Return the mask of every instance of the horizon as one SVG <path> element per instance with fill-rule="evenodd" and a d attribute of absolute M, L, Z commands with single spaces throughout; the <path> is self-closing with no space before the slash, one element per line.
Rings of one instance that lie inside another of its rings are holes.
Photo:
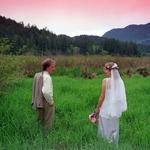
<path fill-rule="evenodd" d="M 36 25 L 40 29 L 47 28 L 51 32 L 57 35 L 63 34 L 71 37 L 75 36 L 84 35 L 102 36 L 105 33 L 113 29 L 119 28 L 123 28 L 129 25 L 139 25 L 146 24 L 150 22 L 150 1 L 148 0 L 139 1 L 135 0 L 121 0 L 123 1 L 117 0 L 81 0 L 83 1 L 78 0 L 74 1 L 75 0 L 44 0 L 46 1 L 38 0 L 21 0 L 23 1 L 15 0 L 0 0 L 1 3 L 0 8 L 0 14 L 17 22 L 23 22 L 25 26 L 28 24 L 32 25 Z"/>
<path fill-rule="evenodd" d="M 102 36 L 98 35 L 90 34 L 83 34 L 72 36 L 65 34 L 61 33 L 63 34 L 57 34 L 51 31 L 46 27 L 45 26 L 46 30 L 48 30 L 50 32 L 54 33 L 52 34 L 61 35 L 65 35 L 71 37 L 80 36 L 84 35 L 89 36 L 95 36 L 102 37 L 103 35 Z M 1 16 L 7 18 L 5 19 L 10 19 L 16 21 L 18 23 L 23 23 L 26 28 L 28 26 L 26 25 L 35 26 L 40 30 L 45 28 L 38 28 L 37 25 L 28 23 L 26 24 L 22 21 L 18 22 L 15 20 L 11 18 L 4 16 L 0 15 Z M 124 28 L 131 25 L 143 25 L 150 24 L 150 22 L 145 23 L 147 24 L 131 24 L 124 27 L 122 28 Z M 121 28 L 112 28 L 115 29 L 123 29 Z M 104 34 L 107 32 L 108 32 L 107 30 Z M 111 30 L 112 30 L 112 29 L 111 28 Z M 110 30 L 109 29 L 109 31 L 110 31 Z"/>

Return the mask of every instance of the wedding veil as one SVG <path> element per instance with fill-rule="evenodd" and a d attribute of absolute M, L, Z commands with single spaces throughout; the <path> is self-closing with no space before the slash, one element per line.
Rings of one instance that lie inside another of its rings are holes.
<path fill-rule="evenodd" d="M 113 117 L 120 117 L 122 113 L 123 112 L 127 110 L 127 107 L 126 96 L 124 83 L 120 76 L 118 69 L 118 67 L 116 63 L 115 62 L 111 69 L 111 74 L 110 91 L 110 116 Z"/>

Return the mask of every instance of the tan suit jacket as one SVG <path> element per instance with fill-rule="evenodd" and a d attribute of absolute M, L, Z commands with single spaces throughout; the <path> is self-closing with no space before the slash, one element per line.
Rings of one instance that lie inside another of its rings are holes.
<path fill-rule="evenodd" d="M 43 73 L 41 72 L 37 73 L 36 73 L 33 80 L 32 95 L 32 105 L 34 109 L 39 108 L 43 108 L 44 106 L 44 101 L 45 99 L 42 92 L 43 82 Z"/>

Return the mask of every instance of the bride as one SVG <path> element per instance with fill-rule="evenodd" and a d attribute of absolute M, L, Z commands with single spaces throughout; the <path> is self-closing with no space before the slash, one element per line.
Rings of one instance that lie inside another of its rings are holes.
<path fill-rule="evenodd" d="M 112 62 L 109 62 L 104 65 L 104 72 L 106 76 L 102 83 L 102 90 L 100 98 L 96 108 L 96 114 L 99 115 L 98 130 L 98 134 L 100 134 L 103 138 L 107 139 L 109 143 L 111 143 L 118 144 L 119 136 L 119 118 L 121 117 L 122 113 L 123 112 L 127 110 L 126 96 L 124 83 L 120 76 L 118 69 L 118 65 L 117 64 Z"/>

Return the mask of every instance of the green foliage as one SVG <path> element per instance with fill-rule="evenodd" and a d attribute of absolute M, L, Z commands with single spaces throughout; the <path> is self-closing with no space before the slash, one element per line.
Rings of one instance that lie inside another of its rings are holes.
<path fill-rule="evenodd" d="M 20 71 L 21 69 L 19 65 L 20 65 L 20 64 L 17 57 L 13 56 L 1 56 L 0 54 L 0 96 L 3 92 L 3 90 L 6 86 L 7 88 L 7 83 L 12 79 L 17 76 L 20 76 Z"/>
<path fill-rule="evenodd" d="M 9 84 L 9 88 L 7 90 L 7 95 L 1 97 L 0 105 L 1 109 L 0 118 L 0 145 L 1 149 L 43 149 L 45 150 L 50 149 L 75 150 L 79 149 L 84 150 L 109 150 L 114 149 L 112 145 L 109 144 L 105 141 L 97 137 L 97 126 L 93 124 L 88 121 L 88 115 L 95 110 L 96 105 L 98 101 L 99 95 L 101 89 L 102 77 L 91 80 L 78 79 L 74 79 L 67 77 L 53 77 L 54 91 L 54 97 L 56 108 L 55 120 L 53 129 L 49 133 L 47 138 L 43 138 L 42 132 L 37 123 L 36 112 L 31 109 L 31 96 L 32 80 L 30 79 L 15 80 Z M 123 115 L 120 120 L 120 133 L 119 150 L 134 150 L 132 149 L 141 150 L 147 150 L 150 146 L 150 133 L 149 126 L 150 122 L 149 118 L 150 110 L 149 100 L 150 94 L 149 95 L 150 84 L 149 86 L 150 79 L 149 77 L 145 78 L 139 76 L 135 76 L 128 79 L 124 77 L 126 88 L 128 104 L 128 110 Z"/>
<path fill-rule="evenodd" d="M 79 55 L 75 56 L 53 56 L 53 57 L 56 61 L 56 69 L 54 75 L 59 76 L 79 77 L 89 79 L 91 79 L 103 74 L 103 69 L 102 71 L 103 65 L 107 62 L 112 61 L 117 63 L 118 64 L 120 69 L 120 73 L 126 75 L 130 77 L 134 74 L 139 74 L 145 77 L 146 76 L 150 75 L 150 59 L 147 57 L 139 57 L 141 58 L 133 57 L 124 57 L 122 58 L 117 56 L 113 57 L 109 56 L 90 56 L 92 55 L 84 56 Z M 0 90 L 2 94 L 2 89 L 6 86 L 9 81 L 15 78 L 29 77 L 33 77 L 36 72 L 40 72 L 42 70 L 41 67 L 41 62 L 47 57 L 29 56 L 8 56 L 0 55 L 0 89 Z"/>
<path fill-rule="evenodd" d="M 128 42 L 121 42 L 114 39 L 109 39 L 101 37 L 95 36 L 90 36 L 84 35 L 72 37 L 72 38 L 68 36 L 64 35 L 57 35 L 47 30 L 47 28 L 42 29 L 38 29 L 35 25 L 29 26 L 31 25 L 24 26 L 23 22 L 19 23 L 18 23 L 13 20 L 0 16 L 0 54 L 13 54 L 17 55 L 28 54 L 40 55 L 59 54 L 65 54 L 69 55 L 80 54 L 85 55 L 90 54 L 94 55 L 95 54 L 102 54 L 100 55 L 107 54 L 115 55 L 128 56 L 139 56 L 140 54 L 140 49 L 143 47 L 137 47 L 136 43 Z"/>
<path fill-rule="evenodd" d="M 7 38 L 0 38 L 0 54 L 10 54 L 10 52 L 13 46 L 13 43 Z"/>
<path fill-rule="evenodd" d="M 68 47 L 67 50 L 67 54 L 70 54 L 75 55 L 79 54 L 80 50 L 80 48 L 76 46 L 70 45 L 69 49 Z"/>

